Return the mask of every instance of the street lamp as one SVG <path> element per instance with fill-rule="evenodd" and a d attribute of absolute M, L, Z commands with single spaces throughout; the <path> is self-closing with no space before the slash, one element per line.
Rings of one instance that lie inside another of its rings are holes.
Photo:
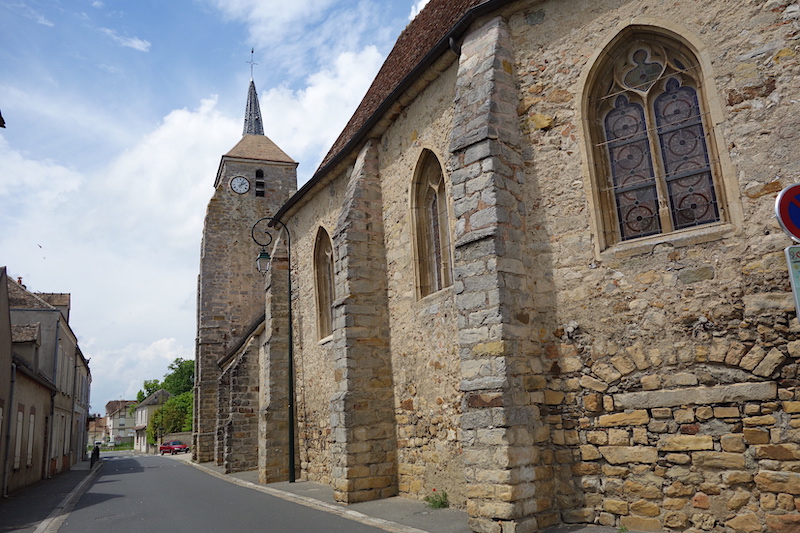
<path fill-rule="evenodd" d="M 287 274 L 288 278 L 287 282 L 288 332 L 288 426 L 289 454 L 288 462 L 289 482 L 295 483 L 295 459 L 294 446 L 295 440 L 294 383 L 292 304 L 291 259 L 291 242 L 289 230 L 282 221 L 271 217 L 264 217 L 255 222 L 251 230 L 251 237 L 261 248 L 256 260 L 257 270 L 265 276 L 271 265 L 271 257 L 267 250 L 267 246 L 271 244 L 273 240 L 271 229 L 278 225 L 282 228 L 285 234 L 287 249 L 288 269 Z"/>

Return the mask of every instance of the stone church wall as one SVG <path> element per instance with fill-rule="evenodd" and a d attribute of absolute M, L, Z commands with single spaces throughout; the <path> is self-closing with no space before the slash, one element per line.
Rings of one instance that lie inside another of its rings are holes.
<path fill-rule="evenodd" d="M 291 232 L 299 477 L 332 485 L 339 501 L 351 502 L 399 494 L 415 498 L 446 490 L 453 504 L 467 509 L 474 532 L 524 533 L 563 523 L 597 524 L 640 531 L 790 532 L 800 524 L 800 335 L 782 251 L 790 242 L 773 218 L 775 194 L 800 178 L 798 99 L 800 5 L 767 0 L 679 0 L 668 3 L 638 0 L 515 1 L 477 20 L 453 47 L 451 64 L 441 60 L 387 117 L 386 128 L 351 155 L 355 160 L 306 197 L 286 222 Z M 672 39 L 699 60 L 701 87 L 721 209 L 721 222 L 618 243 L 604 230 L 608 207 L 596 178 L 588 86 L 610 43 L 633 28 Z M 285 262 L 267 276 L 267 326 L 261 337 L 259 459 L 263 482 L 285 477 L 285 294 Z M 451 224 L 452 287 L 418 298 L 412 222 L 412 182 L 423 150 L 431 151 L 443 165 Z M 321 226 L 334 242 L 336 287 L 334 335 L 318 338 L 313 249 Z"/>
<path fill-rule="evenodd" d="M 555 493 L 551 501 L 537 501 L 538 527 L 561 522 L 587 522 L 638 530 L 712 530 L 761 531 L 761 523 L 777 532 L 797 525 L 798 468 L 798 327 L 781 249 L 791 243 L 773 219 L 775 192 L 800 179 L 800 166 L 794 147 L 799 125 L 791 102 L 799 96 L 797 48 L 791 38 L 797 31 L 797 7 L 771 2 L 597 2 L 542 2 L 508 13 L 508 27 L 512 37 L 520 130 L 523 134 L 527 215 L 525 291 L 535 297 L 527 354 L 542 373 L 528 378 L 525 391 L 543 423 L 532 435 L 541 452 L 534 464 L 539 494 Z M 708 77 L 707 97 L 719 144 L 729 231 L 713 238 L 661 239 L 639 249 L 600 250 L 592 213 L 602 207 L 593 201 L 584 148 L 588 117 L 582 115 L 583 82 L 591 60 L 626 23 L 669 28 L 697 47 Z"/>
<path fill-rule="evenodd" d="M 456 310 L 452 286 L 422 298 L 418 298 L 412 223 L 413 214 L 411 204 L 413 179 L 424 148 L 433 151 L 442 166 L 443 174 L 447 176 L 447 141 L 453 118 L 452 102 L 457 66 L 452 64 L 416 98 L 413 104 L 397 117 L 381 139 L 378 152 L 384 198 L 383 214 L 386 233 L 389 302 L 398 443 L 399 492 L 419 499 L 436 491 L 446 491 L 453 504 L 463 504 L 466 494 L 461 457 L 460 415 L 462 395 L 459 389 L 460 369 L 457 348 L 453 341 L 457 334 Z M 454 241 L 454 227 L 450 226 L 450 242 Z M 445 181 L 449 198 L 449 180 Z"/>
<path fill-rule="evenodd" d="M 332 236 L 342 206 L 346 176 L 342 175 L 324 188 L 291 219 L 290 230 L 294 238 L 292 256 L 294 268 L 292 272 L 295 295 L 293 299 L 293 313 L 295 317 L 296 367 L 297 382 L 301 385 L 297 398 L 298 442 L 302 478 L 326 484 L 331 483 L 331 463 L 330 448 L 333 438 L 330 422 L 330 403 L 334 393 L 333 338 L 320 339 L 318 335 L 313 258 L 318 228 L 322 227 Z"/>

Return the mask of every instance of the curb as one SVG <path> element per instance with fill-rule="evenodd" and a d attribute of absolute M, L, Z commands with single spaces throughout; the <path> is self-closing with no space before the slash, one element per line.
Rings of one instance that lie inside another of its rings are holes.
<path fill-rule="evenodd" d="M 432 533 L 430 532 L 384 519 L 374 517 L 355 511 L 346 509 L 337 505 L 324 502 L 311 498 L 243 480 L 218 472 L 188 460 L 186 463 L 213 476 L 244 487 L 249 488 L 301 505 L 340 516 L 355 521 L 382 529 L 391 533 Z"/>
<path fill-rule="evenodd" d="M 86 477 L 61 501 L 47 518 L 43 520 L 35 530 L 34 533 L 56 533 L 74 506 L 80 498 L 86 491 L 94 480 L 103 464 L 102 458 L 94 466 Z"/>

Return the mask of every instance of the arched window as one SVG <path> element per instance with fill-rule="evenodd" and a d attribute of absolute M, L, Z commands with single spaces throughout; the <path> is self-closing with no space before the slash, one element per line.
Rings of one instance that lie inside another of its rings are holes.
<path fill-rule="evenodd" d="M 705 102 L 702 73 L 697 59 L 687 46 L 663 35 L 639 31 L 621 37 L 605 51 L 590 80 L 588 114 L 592 144 L 594 183 L 601 213 L 602 243 L 606 246 L 619 242 L 719 222 L 723 211 L 720 201 L 719 173 L 717 161 L 714 155 L 715 141 Z"/>
<path fill-rule="evenodd" d="M 428 295 L 452 284 L 448 218 L 444 179 L 440 163 L 433 153 L 427 150 L 422 155 L 418 164 L 414 186 L 413 207 L 415 230 L 419 295 L 423 297 Z"/>
<path fill-rule="evenodd" d="M 263 197 L 265 194 L 265 188 L 264 173 L 260 169 L 256 171 L 255 180 L 255 196 L 259 197 Z"/>
<path fill-rule="evenodd" d="M 333 330 L 334 271 L 334 265 L 332 243 L 328 233 L 322 228 L 318 229 L 314 251 L 314 262 L 317 308 L 318 335 L 321 340 L 332 334 Z"/>

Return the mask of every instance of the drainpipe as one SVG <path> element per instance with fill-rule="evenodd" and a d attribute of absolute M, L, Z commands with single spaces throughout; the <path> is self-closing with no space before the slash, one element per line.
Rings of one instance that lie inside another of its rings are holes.
<path fill-rule="evenodd" d="M 11 436 L 12 422 L 14 417 L 9 412 L 7 416 L 6 437 L 6 444 L 3 462 L 2 494 L 3 498 L 8 498 L 8 482 L 10 465 L 9 456 L 10 458 Z M 15 391 L 16 371 L 17 367 L 16 363 L 12 363 L 10 388 L 9 411 L 13 411 L 15 400 Z M 21 431 L 21 428 L 17 428 L 17 431 Z"/>
<path fill-rule="evenodd" d="M 54 449 L 54 429 L 56 425 L 55 420 L 55 398 L 59 391 L 58 378 L 57 380 L 58 368 L 58 351 L 60 344 L 60 312 L 56 322 L 55 341 L 53 360 L 54 366 L 52 380 L 55 385 L 56 390 L 51 393 L 51 414 L 50 418 L 51 422 L 49 430 L 50 436 L 48 440 L 48 453 L 46 463 L 46 477 L 49 479 L 52 475 L 52 461 Z"/>
<path fill-rule="evenodd" d="M 79 450 L 77 440 L 78 435 L 76 429 L 77 425 L 75 419 L 76 415 L 75 411 L 76 401 L 76 387 L 77 377 L 78 359 L 77 346 L 76 344 L 75 363 L 73 367 L 73 373 L 72 380 L 73 378 L 72 391 L 72 401 L 71 414 L 72 418 L 70 434 L 71 436 L 70 440 L 71 454 L 74 453 L 75 463 L 77 463 Z M 70 468 L 74 464 L 70 458 Z M 85 451 L 86 447 L 84 444 L 83 448 Z M 81 459 L 84 457 L 81 453 Z"/>

